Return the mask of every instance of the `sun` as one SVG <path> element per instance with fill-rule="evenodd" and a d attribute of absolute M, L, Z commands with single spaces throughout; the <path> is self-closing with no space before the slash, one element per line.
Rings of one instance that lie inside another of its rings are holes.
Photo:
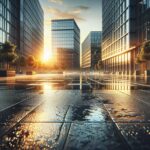
<path fill-rule="evenodd" d="M 43 62 L 45 63 L 52 59 L 52 53 L 49 51 L 51 50 L 45 49 L 44 52 L 42 59 Z"/>

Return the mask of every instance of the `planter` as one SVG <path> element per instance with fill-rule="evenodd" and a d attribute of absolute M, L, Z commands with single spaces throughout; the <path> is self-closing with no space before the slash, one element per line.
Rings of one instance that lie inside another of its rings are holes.
<path fill-rule="evenodd" d="M 0 77 L 12 77 L 16 76 L 16 71 L 2 70 L 0 70 Z"/>
<path fill-rule="evenodd" d="M 37 73 L 34 71 L 28 71 L 27 70 L 26 75 L 35 75 Z"/>

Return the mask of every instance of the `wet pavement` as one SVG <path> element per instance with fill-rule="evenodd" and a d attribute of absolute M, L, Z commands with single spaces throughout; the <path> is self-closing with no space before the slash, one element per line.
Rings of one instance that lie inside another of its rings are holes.
<path fill-rule="evenodd" d="M 140 78 L 115 76 L 85 75 L 62 75 L 64 74 L 52 75 L 48 74 L 46 75 L 18 76 L 15 78 L 1 78 L 0 81 L 0 149 L 4 150 L 6 149 L 10 150 L 23 149 L 31 149 L 39 150 L 37 149 L 80 150 L 121 150 L 134 149 L 136 150 L 141 149 L 146 150 L 150 149 L 150 85 L 149 78 Z"/>

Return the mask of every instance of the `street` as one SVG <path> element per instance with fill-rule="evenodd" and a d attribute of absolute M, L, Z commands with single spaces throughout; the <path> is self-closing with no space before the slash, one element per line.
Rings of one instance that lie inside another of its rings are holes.
<path fill-rule="evenodd" d="M 13 150 L 20 149 L 37 149 L 80 150 L 78 149 L 87 150 L 125 150 L 129 149 L 140 150 L 146 150 L 150 149 L 150 88 L 150 83 L 149 78 L 145 78 L 139 77 L 139 78 L 108 75 L 86 75 L 81 74 L 77 75 L 50 74 L 29 76 L 21 75 L 14 78 L 0 78 L 0 149 L 4 150 L 7 149 Z"/>

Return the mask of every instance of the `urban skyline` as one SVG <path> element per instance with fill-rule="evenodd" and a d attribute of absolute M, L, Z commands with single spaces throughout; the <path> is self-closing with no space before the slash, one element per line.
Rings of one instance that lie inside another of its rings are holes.
<path fill-rule="evenodd" d="M 72 12 L 70 12 L 70 15 L 64 14 L 62 13 L 63 15 L 59 14 L 58 16 L 56 16 L 52 13 L 48 12 L 44 5 L 45 4 L 51 4 L 51 6 L 60 7 L 60 5 L 64 4 L 66 8 L 70 7 L 66 5 L 67 1 L 51 1 L 47 2 L 46 0 L 42 2 L 41 7 L 39 3 L 41 1 L 40 0 L 35 3 L 37 8 L 34 7 L 36 6 L 34 6 L 32 1 L 24 1 L 26 2 L 16 0 L 15 2 L 14 0 L 15 7 L 17 8 L 15 14 L 19 16 L 14 17 L 16 18 L 16 30 L 12 31 L 16 34 L 15 38 L 11 38 L 11 36 L 4 39 L 5 36 L 6 38 L 6 33 L 4 36 L 4 32 L 0 35 L 2 35 L 1 40 L 4 44 L 5 41 L 11 41 L 12 43 L 17 45 L 17 48 L 20 54 L 22 53 L 22 55 L 28 57 L 28 55 L 33 55 L 31 54 L 36 53 L 36 57 L 39 59 L 43 58 L 47 61 L 48 59 L 52 59 L 53 55 L 52 54 L 52 45 L 51 40 L 52 42 L 51 33 L 46 31 L 51 29 L 51 27 L 47 25 L 45 21 L 50 22 L 51 22 L 51 19 L 47 20 L 47 15 L 51 14 L 57 18 L 58 19 L 60 15 L 60 17 L 68 19 L 75 19 L 82 29 L 81 32 L 81 41 L 83 41 L 86 34 L 92 30 L 89 29 L 92 29 L 90 24 L 88 27 L 84 28 L 84 26 L 89 19 L 85 16 L 83 14 L 87 13 L 91 13 L 95 9 L 95 13 L 97 11 L 95 8 L 102 7 L 100 6 L 102 5 L 98 5 L 93 9 L 94 5 L 93 7 L 91 7 L 89 2 L 85 2 L 77 4 L 70 1 L 70 5 L 72 5 Z M 96 18 L 92 18 L 95 19 L 95 24 L 96 26 L 92 28 L 94 29 L 98 29 L 101 25 L 99 26 Z M 8 25 L 5 27 L 3 26 L 2 28 L 7 31 L 11 33 L 11 29 Z M 9 2 L 5 1 L 5 2 L 7 6 Z M 10 17 L 4 16 L 8 19 Z M 38 43 L 39 41 L 39 46 L 35 43 Z M 30 14 L 34 14 L 32 16 L 32 18 Z M 95 0 L 95 5 L 97 0 Z M 1 9 L 1 11 L 3 11 L 4 12 L 5 11 Z M 39 12 L 36 10 L 37 9 L 39 10 Z M 68 18 L 68 17 L 72 17 L 73 18 Z M 32 48 L 33 46 L 34 45 L 34 49 Z M 36 47 L 35 47 L 36 44 L 38 46 Z M 27 6 L 31 5 L 31 7 Z M 99 17 L 100 19 L 101 21 L 101 17 Z M 14 41 L 15 39 L 16 37 L 16 41 Z M 43 52 L 44 50 L 44 54 L 42 54 Z M 1 8 L 3 8 L 2 5 Z M 37 15 L 39 13 L 38 17 Z M 93 21 L 92 24 L 94 23 Z M 44 55 L 42 56 L 39 55 Z"/>
<path fill-rule="evenodd" d="M 46 55 L 52 55 L 52 49 L 51 51 L 52 46 L 51 39 L 51 20 L 54 19 L 72 19 L 74 18 L 79 26 L 79 27 L 81 31 L 81 42 L 82 42 L 90 31 L 95 31 L 99 30 L 99 32 L 102 28 L 102 15 L 101 0 L 96 0 L 90 1 L 92 0 L 87 0 L 83 1 L 79 0 L 73 1 L 75 0 L 40 0 L 42 6 L 45 14 L 45 38 L 45 51 Z"/>
<path fill-rule="evenodd" d="M 148 69 L 149 71 L 149 63 L 145 63 L 145 59 L 143 63 L 136 63 L 137 58 L 140 59 L 138 55 L 141 53 L 140 49 L 145 41 L 148 41 L 150 37 L 149 38 L 150 24 L 149 26 L 150 18 L 148 14 L 150 5 L 149 1 L 145 1 L 139 0 L 138 1 L 122 0 L 118 1 L 112 0 L 110 1 L 102 1 L 101 5 L 103 5 L 103 16 L 102 23 L 103 27 L 102 34 L 102 42 L 99 43 L 101 50 L 102 57 L 99 55 L 99 62 L 102 61 L 104 73 L 123 74 L 135 75 L 138 74 L 145 74 Z M 1 20 L 1 39 L 1 43 L 11 40 L 10 41 L 17 46 L 17 50 L 20 55 L 27 57 L 33 54 L 36 58 L 41 59 L 46 62 L 55 57 L 55 53 L 50 57 L 49 51 L 54 52 L 54 47 L 46 44 L 47 39 L 51 45 L 56 45 L 53 41 L 54 38 L 49 39 L 46 34 L 43 33 L 47 31 L 44 25 L 45 19 L 46 21 L 44 9 L 44 12 L 38 0 L 34 5 L 31 0 L 25 1 L 19 1 L 17 0 L 12 3 L 9 1 L 1 1 L 1 11 L 2 15 Z M 88 8 L 89 4 L 87 3 L 82 3 L 83 5 L 76 4 L 75 8 L 73 12 L 69 15 L 61 13 L 59 14 L 52 12 L 51 13 L 56 20 L 61 20 L 58 18 L 69 19 L 74 19 L 78 24 L 82 20 L 86 22 L 84 16 L 81 20 L 82 13 L 83 10 L 88 12 L 90 8 Z M 80 65 L 86 61 L 84 55 L 83 51 L 85 50 L 84 46 L 79 45 L 78 52 L 78 59 L 80 59 Z M 63 6 L 67 7 L 72 4 L 73 5 L 75 3 L 71 2 L 66 6 L 66 1 L 55 1 L 51 0 L 45 4 L 59 5 L 57 6 L 65 5 Z M 12 11 L 14 6 L 17 8 L 15 14 Z M 96 47 L 95 49 L 91 54 L 91 58 L 96 52 Z M 79 42 L 81 42 L 81 37 L 79 32 Z M 73 15 L 75 11 L 79 12 L 75 15 Z M 53 30 L 51 25 L 51 34 L 52 35 Z M 86 39 L 87 38 L 83 39 L 83 43 L 85 43 Z M 14 21 L 14 26 L 10 23 Z M 94 30 L 87 33 L 88 34 L 95 31 Z M 99 65 L 97 60 L 95 65 Z M 82 34 L 83 28 L 80 30 Z M 57 46 L 61 43 L 57 42 Z M 65 47 L 59 47 L 60 49 Z M 47 49 L 44 47 L 48 46 Z M 82 59 L 85 59 L 83 62 Z M 93 61 L 90 62 L 93 64 Z M 29 14 L 33 14 L 32 16 Z M 137 25 L 135 28 L 135 24 Z M 80 12 L 80 15 L 78 14 Z"/>

